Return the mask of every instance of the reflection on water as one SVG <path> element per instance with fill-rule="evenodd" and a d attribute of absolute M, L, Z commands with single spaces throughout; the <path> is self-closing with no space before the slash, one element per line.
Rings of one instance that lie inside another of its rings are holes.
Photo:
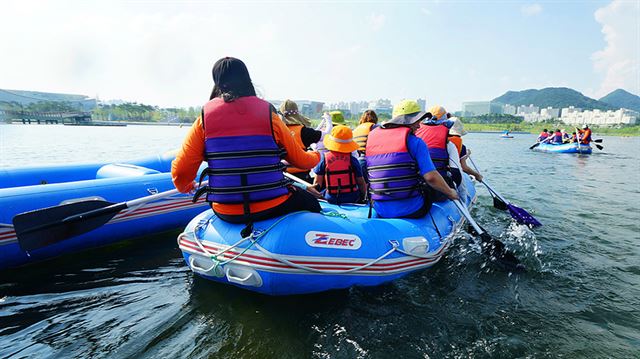
<path fill-rule="evenodd" d="M 640 234 L 638 207 L 640 196 L 638 139 L 605 138 L 605 152 L 582 157 L 527 151 L 534 136 L 517 136 L 512 140 L 501 140 L 492 134 L 471 134 L 464 137 L 488 182 L 514 203 L 532 212 L 545 226 L 534 230 L 513 223 L 507 213 L 493 209 L 491 197 L 479 187 L 479 201 L 472 213 L 487 230 L 517 252 L 530 269 L 526 274 L 510 275 L 487 265 L 469 235 L 461 233 L 446 258 L 433 268 L 377 288 L 359 288 L 305 296 L 270 298 L 197 278 L 185 267 L 175 241 L 176 232 L 62 258 L 33 267 L 0 273 L 0 357 L 150 357 L 234 358 L 241 357 L 325 358 L 426 357 L 635 357 L 640 350 Z M 114 139 L 103 133 L 105 146 L 124 140 L 134 146 L 126 151 L 113 150 L 118 160 L 164 151 L 162 144 L 145 144 L 145 136 L 178 145 L 185 133 L 182 129 L 128 127 Z M 98 160 L 109 160 L 109 150 L 98 142 L 83 155 Z M 4 157 L 19 158 L 5 138 L 0 165 L 15 165 Z M 62 127 L 51 127 L 51 131 L 63 131 Z"/>

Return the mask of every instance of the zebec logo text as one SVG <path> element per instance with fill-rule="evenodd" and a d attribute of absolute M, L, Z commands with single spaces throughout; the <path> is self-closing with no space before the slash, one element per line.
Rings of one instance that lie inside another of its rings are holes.
<path fill-rule="evenodd" d="M 313 247 L 322 248 L 341 249 L 356 250 L 360 248 L 362 243 L 361 239 L 357 236 L 352 234 L 312 231 L 306 233 L 305 238 L 307 244 Z"/>

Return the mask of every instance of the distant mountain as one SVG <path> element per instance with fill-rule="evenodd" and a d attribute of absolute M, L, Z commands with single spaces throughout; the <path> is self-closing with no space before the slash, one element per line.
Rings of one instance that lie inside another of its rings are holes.
<path fill-rule="evenodd" d="M 599 99 L 600 102 L 604 102 L 617 108 L 624 108 L 634 110 L 640 112 L 640 97 L 626 91 L 622 89 L 618 89 Z"/>
<path fill-rule="evenodd" d="M 521 91 L 509 91 L 501 96 L 494 99 L 492 101 L 501 103 L 515 105 L 527 105 L 532 104 L 541 108 L 551 107 L 556 108 L 562 108 L 572 106 L 583 109 L 592 109 L 611 110 L 618 109 L 618 107 L 590 98 L 575 90 L 561 87 L 562 88 L 546 88 L 538 90 L 532 89 Z"/>

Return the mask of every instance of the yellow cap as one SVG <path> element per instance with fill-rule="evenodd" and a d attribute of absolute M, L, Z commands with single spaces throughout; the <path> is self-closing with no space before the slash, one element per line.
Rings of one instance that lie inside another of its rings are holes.
<path fill-rule="evenodd" d="M 426 114 L 426 112 L 422 111 L 419 105 L 415 100 L 411 100 L 405 99 L 399 103 L 394 106 L 392 114 L 392 119 L 383 122 L 382 125 L 389 124 L 406 125 L 410 125 L 422 119 Z"/>
<path fill-rule="evenodd" d="M 430 113 L 437 119 L 442 119 L 442 117 L 446 115 L 447 112 L 446 112 L 445 108 L 439 105 L 433 105 L 429 110 Z"/>

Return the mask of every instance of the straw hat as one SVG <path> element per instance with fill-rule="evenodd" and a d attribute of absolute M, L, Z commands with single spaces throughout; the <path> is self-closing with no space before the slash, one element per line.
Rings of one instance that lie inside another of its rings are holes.
<path fill-rule="evenodd" d="M 350 153 L 358 149 L 359 145 L 353 141 L 353 136 L 352 131 L 349 127 L 342 125 L 336 125 L 332 130 L 330 135 L 326 135 L 323 140 L 323 143 L 326 149 L 333 151 L 344 153 Z"/>
<path fill-rule="evenodd" d="M 388 124 L 405 125 L 411 125 L 425 117 L 427 113 L 421 110 L 421 109 L 417 102 L 413 100 L 404 100 L 394 106 L 391 119 L 382 122 L 383 126 Z"/>
<path fill-rule="evenodd" d="M 452 117 L 451 119 L 450 117 L 450 121 L 453 121 L 453 125 L 451 127 L 448 134 L 452 135 L 463 136 L 467 134 L 467 131 L 464 130 L 464 128 L 463 124 L 460 119 L 456 117 Z"/>
<path fill-rule="evenodd" d="M 280 111 L 283 115 L 283 121 L 288 125 L 296 125 L 298 124 L 309 127 L 311 124 L 309 119 L 299 114 L 298 105 L 293 101 L 288 99 L 280 105 Z"/>

